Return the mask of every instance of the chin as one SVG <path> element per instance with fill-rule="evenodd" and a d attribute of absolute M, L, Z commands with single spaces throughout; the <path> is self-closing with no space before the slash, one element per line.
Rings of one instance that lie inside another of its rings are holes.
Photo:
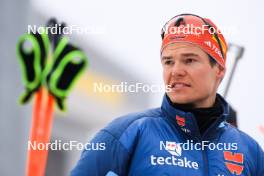
<path fill-rule="evenodd" d="M 168 94 L 169 99 L 170 97 L 171 102 L 179 104 L 186 104 L 191 103 L 193 102 L 191 98 L 185 95 L 181 95 L 177 94 L 178 95 Z"/>

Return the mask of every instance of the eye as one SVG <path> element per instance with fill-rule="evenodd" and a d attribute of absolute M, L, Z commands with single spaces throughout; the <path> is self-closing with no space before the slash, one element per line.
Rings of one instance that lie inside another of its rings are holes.
<path fill-rule="evenodd" d="M 191 58 L 187 58 L 185 61 L 186 64 L 190 64 L 196 61 L 195 59 Z"/>
<path fill-rule="evenodd" d="M 164 63 L 164 65 L 172 65 L 174 62 L 171 60 L 166 60 Z"/>

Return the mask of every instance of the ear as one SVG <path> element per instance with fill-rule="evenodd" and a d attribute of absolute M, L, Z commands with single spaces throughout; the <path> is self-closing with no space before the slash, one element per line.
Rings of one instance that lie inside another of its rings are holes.
<path fill-rule="evenodd" d="M 226 68 L 224 68 L 218 64 L 217 63 L 216 68 L 217 72 L 216 70 L 216 75 L 221 81 L 223 79 L 226 71 Z"/>

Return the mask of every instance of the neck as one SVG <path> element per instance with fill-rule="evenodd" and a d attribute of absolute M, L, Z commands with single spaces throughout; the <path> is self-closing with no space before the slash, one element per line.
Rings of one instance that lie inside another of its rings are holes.
<path fill-rule="evenodd" d="M 216 93 L 215 95 L 210 97 L 210 98 L 205 99 L 207 100 L 200 100 L 196 102 L 192 103 L 186 103 L 184 104 L 172 102 L 167 94 L 166 95 L 167 97 L 170 102 L 170 104 L 172 104 L 178 107 L 189 108 L 187 109 L 203 108 L 208 108 L 213 107 L 216 99 Z"/>
<path fill-rule="evenodd" d="M 216 94 L 215 94 L 211 96 L 204 100 L 205 99 L 195 102 L 197 103 L 193 103 L 193 108 L 208 108 L 213 106 L 215 102 L 216 98 Z"/>

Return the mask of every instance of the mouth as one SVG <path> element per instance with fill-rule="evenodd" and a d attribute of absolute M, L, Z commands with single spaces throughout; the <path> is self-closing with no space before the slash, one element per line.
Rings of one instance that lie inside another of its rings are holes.
<path fill-rule="evenodd" d="M 174 90 L 177 90 L 185 88 L 191 87 L 191 85 L 183 82 L 172 82 L 174 83 L 170 84 L 170 88 Z"/>

